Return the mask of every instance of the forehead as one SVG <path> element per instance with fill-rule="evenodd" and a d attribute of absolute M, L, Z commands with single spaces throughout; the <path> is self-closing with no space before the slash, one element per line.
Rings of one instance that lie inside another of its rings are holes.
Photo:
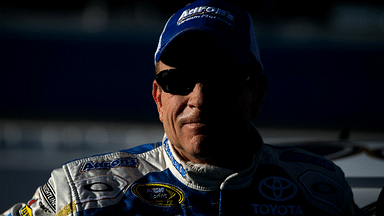
<path fill-rule="evenodd" d="M 188 32 L 179 36 L 175 39 L 168 45 L 166 49 L 161 56 L 160 60 L 167 65 L 176 68 L 185 68 L 189 69 L 196 68 L 220 68 L 224 65 L 228 66 L 240 64 L 226 48 L 225 48 L 214 39 L 206 33 L 198 31 L 194 31 L 192 32 Z"/>

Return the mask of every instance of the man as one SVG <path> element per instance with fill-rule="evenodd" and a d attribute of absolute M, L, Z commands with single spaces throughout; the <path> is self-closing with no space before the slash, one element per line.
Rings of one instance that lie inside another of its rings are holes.
<path fill-rule="evenodd" d="M 162 142 L 139 146 L 135 148 L 73 161 L 54 171 L 48 182 L 37 190 L 35 194 L 27 204 L 18 204 L 3 214 L 6 215 L 174 215 L 356 215 L 351 191 L 340 168 L 324 158 L 299 149 L 287 149 L 274 147 L 264 144 L 256 129 L 251 124 L 251 119 L 257 117 L 265 98 L 268 82 L 260 59 L 251 19 L 247 12 L 219 0 L 199 0 L 180 10 L 169 19 L 161 35 L 155 55 L 156 75 L 152 92 L 165 132 Z"/>

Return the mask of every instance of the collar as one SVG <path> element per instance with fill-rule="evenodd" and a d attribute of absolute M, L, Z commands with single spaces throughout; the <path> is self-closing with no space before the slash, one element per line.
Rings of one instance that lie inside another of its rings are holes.
<path fill-rule="evenodd" d="M 252 164 L 245 169 L 238 172 L 234 172 L 228 169 L 210 165 L 196 164 L 189 162 L 182 161 L 175 152 L 171 143 L 165 134 L 162 142 L 164 147 L 163 149 L 165 156 L 166 165 L 171 171 L 176 178 L 189 187 L 194 189 L 206 191 L 221 190 L 229 190 L 243 188 L 250 185 L 253 179 L 253 177 L 262 156 L 262 148 L 259 149 L 253 156 Z M 255 130 L 259 138 L 260 136 L 256 129 Z M 238 146 L 242 144 L 234 144 Z M 260 139 L 262 144 L 261 137 Z"/>

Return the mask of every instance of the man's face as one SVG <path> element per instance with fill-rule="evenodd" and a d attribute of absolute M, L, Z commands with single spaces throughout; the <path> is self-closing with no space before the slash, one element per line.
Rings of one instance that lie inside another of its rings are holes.
<path fill-rule="evenodd" d="M 153 86 L 153 95 L 157 105 L 160 120 L 163 124 L 167 136 L 182 159 L 186 161 L 191 161 L 195 163 L 212 164 L 221 163 L 217 162 L 235 151 L 232 149 L 227 147 L 238 138 L 245 137 L 249 129 L 251 118 L 254 117 L 255 109 L 261 109 L 254 106 L 257 97 L 252 89 L 243 82 L 230 82 L 230 77 L 220 79 L 219 77 L 228 75 L 232 73 L 236 76 L 236 71 L 225 72 L 227 69 L 225 64 L 220 67 L 213 67 L 212 71 L 205 71 L 206 75 L 219 78 L 206 81 L 198 82 L 190 93 L 181 95 L 164 92 L 155 80 Z M 159 71 L 175 68 L 160 61 L 158 67 Z M 198 67 L 187 71 L 202 70 L 203 69 Z"/>
<path fill-rule="evenodd" d="M 175 51 L 170 55 L 165 55 L 162 60 L 158 62 L 157 73 L 169 69 L 179 69 L 176 73 L 186 73 L 190 78 L 180 79 L 180 85 L 184 85 L 182 80 L 196 79 L 189 92 L 181 94 L 166 93 L 155 80 L 153 84 L 153 96 L 157 105 L 160 120 L 163 124 L 165 131 L 175 150 L 183 160 L 201 164 L 209 164 L 219 166 L 231 159 L 230 155 L 248 150 L 247 146 L 236 146 L 240 143 L 234 143 L 247 136 L 252 118 L 256 117 L 264 100 L 265 92 L 259 94 L 256 87 L 244 80 L 238 81 L 238 75 L 244 72 L 238 64 L 225 52 L 216 48 L 204 53 L 200 51 L 193 53 L 180 51 L 180 55 L 174 55 Z M 229 146 L 235 146 L 236 148 L 230 148 Z"/>

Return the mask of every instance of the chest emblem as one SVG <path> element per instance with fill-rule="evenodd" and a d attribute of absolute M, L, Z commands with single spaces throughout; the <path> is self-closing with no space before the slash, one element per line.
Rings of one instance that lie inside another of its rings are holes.
<path fill-rule="evenodd" d="M 296 184 L 291 181 L 287 179 L 280 177 L 275 176 L 271 176 L 260 181 L 259 186 L 259 191 L 263 197 L 273 201 L 284 201 L 288 200 L 292 198 L 296 195 L 297 191 L 298 190 Z"/>
<path fill-rule="evenodd" d="M 137 184 L 132 187 L 132 193 L 138 197 L 142 201 L 149 204 L 158 206 L 171 207 L 179 205 L 185 200 L 185 196 L 182 190 L 175 186 L 167 184 L 161 183 L 154 183 L 150 184 Z"/>

